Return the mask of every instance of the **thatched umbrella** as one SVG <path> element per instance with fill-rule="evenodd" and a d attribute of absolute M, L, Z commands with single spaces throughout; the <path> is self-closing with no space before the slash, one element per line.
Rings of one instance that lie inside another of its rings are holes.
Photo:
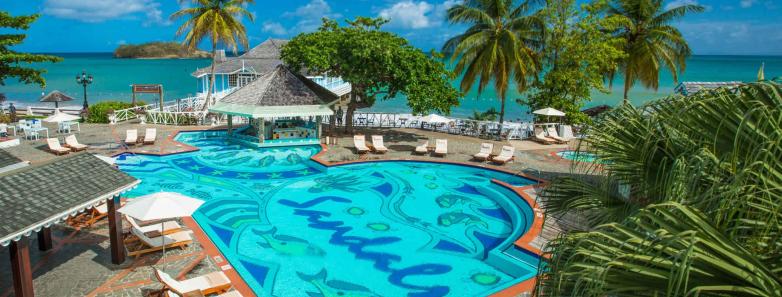
<path fill-rule="evenodd" d="M 60 107 L 58 106 L 59 102 L 65 102 L 74 100 L 73 98 L 59 91 L 55 90 L 44 96 L 40 99 L 40 102 L 54 102 L 55 104 L 55 108 L 56 108 Z"/>

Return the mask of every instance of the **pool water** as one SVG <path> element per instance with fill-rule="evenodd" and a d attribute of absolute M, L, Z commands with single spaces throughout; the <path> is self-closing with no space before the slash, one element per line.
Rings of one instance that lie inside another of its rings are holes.
<path fill-rule="evenodd" d="M 558 156 L 564 159 L 574 161 L 592 163 L 602 163 L 598 160 L 598 156 L 596 154 L 587 152 L 583 152 L 568 150 L 557 152 Z"/>
<path fill-rule="evenodd" d="M 320 150 L 319 146 L 260 148 L 237 145 L 222 136 L 200 132 L 184 132 L 177 135 L 177 140 L 199 148 L 196 152 L 165 156 L 121 155 L 117 162 L 122 170 L 142 180 L 141 185 L 128 194 L 130 198 L 160 191 L 178 192 L 207 202 L 192 216 L 252 289 L 260 296 L 483 296 L 534 276 L 537 268 L 537 257 L 508 257 L 502 250 L 513 249 L 512 242 L 527 231 L 533 220 L 533 211 L 515 193 L 490 181 L 497 179 L 516 186 L 531 185 L 534 181 L 501 172 L 459 165 L 404 161 L 359 163 L 325 168 L 309 158 Z"/>

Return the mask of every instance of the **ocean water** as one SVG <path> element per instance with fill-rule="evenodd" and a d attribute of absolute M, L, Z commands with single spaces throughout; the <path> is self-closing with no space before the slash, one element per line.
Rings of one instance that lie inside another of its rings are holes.
<path fill-rule="evenodd" d="M 195 69 L 209 65 L 209 59 L 113 59 L 110 53 L 58 54 L 65 59 L 59 63 L 35 63 L 33 67 L 46 69 L 47 86 L 45 90 L 38 87 L 20 84 L 14 80 L 6 80 L 6 85 L 0 87 L 0 92 L 4 93 L 11 101 L 34 105 L 43 91 L 59 90 L 78 99 L 73 105 L 81 105 L 82 87 L 75 82 L 75 76 L 83 69 L 92 74 L 95 80 L 88 88 L 88 95 L 90 102 L 106 100 L 131 101 L 130 85 L 148 83 L 163 84 L 165 100 L 171 100 L 192 95 L 196 92 L 196 80 L 190 75 Z M 688 61 L 686 71 L 680 75 L 680 81 L 754 81 L 761 63 L 765 62 L 766 78 L 782 76 L 782 56 L 693 56 Z M 489 88 L 479 95 L 475 89 L 470 92 L 461 100 L 460 106 L 452 108 L 452 115 L 465 116 L 494 107 L 499 110 L 499 104 L 494 90 Z M 630 95 L 632 103 L 638 104 L 672 94 L 675 84 L 670 74 L 664 71 L 661 75 L 660 88 L 656 91 L 637 86 L 631 90 Z M 623 81 L 618 78 L 614 83 L 614 90 L 611 94 L 594 93 L 587 107 L 603 104 L 614 105 L 621 102 Z M 508 93 L 507 119 L 525 118 L 529 116 L 527 107 L 514 103 L 516 99 L 525 96 L 513 90 Z M 379 112 L 409 112 L 403 97 L 379 102 L 369 110 Z M 157 100 L 156 95 L 142 94 L 137 98 L 148 101 Z M 458 79 L 453 84 L 458 87 Z"/>

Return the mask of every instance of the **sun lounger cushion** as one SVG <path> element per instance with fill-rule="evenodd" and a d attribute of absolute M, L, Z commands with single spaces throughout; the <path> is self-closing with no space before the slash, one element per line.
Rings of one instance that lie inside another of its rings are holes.
<path fill-rule="evenodd" d="M 243 295 L 237 291 L 232 291 L 228 292 L 218 295 L 214 296 L 216 297 L 243 297 Z M 166 292 L 166 296 L 169 297 L 184 297 L 186 296 L 180 295 L 169 290 L 167 291 Z M 206 296 L 201 293 L 202 292 L 195 293 L 197 292 L 193 292 L 192 294 L 189 293 L 186 295 L 195 297 L 196 296 L 201 297 Z"/>
<path fill-rule="evenodd" d="M 448 154 L 447 153 L 447 139 L 437 139 L 436 142 L 435 154 L 442 155 Z"/>
<path fill-rule="evenodd" d="M 61 153 L 66 153 L 70 152 L 70 150 L 61 146 L 58 139 L 56 138 L 48 138 L 47 141 L 48 148 L 53 152 L 60 154 Z"/>
<path fill-rule="evenodd" d="M 548 137 L 555 140 L 555 141 L 563 143 L 568 141 L 566 139 L 559 137 L 559 136 L 554 126 L 548 126 L 547 129 Z"/>
<path fill-rule="evenodd" d="M 70 135 L 65 138 L 65 143 L 70 147 L 76 151 L 83 150 L 87 148 L 89 146 L 82 144 L 80 144 L 77 139 L 75 135 Z"/>
<path fill-rule="evenodd" d="M 424 154 L 428 153 L 428 142 L 426 142 L 416 147 L 415 152 L 417 153 Z"/>
<path fill-rule="evenodd" d="M 126 131 L 126 136 L 125 143 L 130 144 L 136 144 L 138 140 L 138 131 L 135 129 L 131 129 Z"/>
<path fill-rule="evenodd" d="M 151 247 L 162 247 L 165 245 L 169 245 L 186 242 L 192 241 L 192 231 L 181 231 L 171 234 L 164 235 L 155 237 L 151 237 L 146 236 L 142 230 L 135 228 L 131 228 L 131 232 L 143 242 Z"/>
<path fill-rule="evenodd" d="M 182 295 L 189 292 L 198 291 L 205 291 L 209 292 L 216 288 L 230 286 L 231 283 L 227 276 L 221 271 L 214 272 L 204 275 L 182 281 L 178 281 L 169 275 L 155 268 L 155 273 L 160 282 L 161 282 L 168 288 L 175 293 Z"/>
<path fill-rule="evenodd" d="M 132 227 L 142 232 L 146 235 L 146 234 L 154 232 L 158 234 L 166 233 L 175 230 L 179 230 L 183 229 L 182 226 L 175 221 L 168 221 L 160 223 L 155 223 L 143 226 L 142 226 L 134 219 L 132 217 L 126 216 L 126 220 L 130 223 Z"/>
<path fill-rule="evenodd" d="M 156 129 L 154 128 L 147 128 L 145 132 L 144 139 L 144 143 L 149 144 L 154 143 L 156 139 Z"/>
<path fill-rule="evenodd" d="M 384 141 L 383 136 L 377 135 L 373 135 L 372 138 L 373 148 L 374 146 L 375 151 L 381 152 L 385 152 L 388 150 L 384 145 Z"/>

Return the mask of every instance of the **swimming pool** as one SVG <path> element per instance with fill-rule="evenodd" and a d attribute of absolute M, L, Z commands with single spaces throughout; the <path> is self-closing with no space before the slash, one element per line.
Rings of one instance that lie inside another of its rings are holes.
<path fill-rule="evenodd" d="M 581 152 L 569 150 L 564 150 L 566 151 L 562 151 L 555 153 L 560 157 L 567 160 L 582 162 L 593 163 L 602 163 L 598 160 L 598 156 L 596 154 L 587 152 Z"/>
<path fill-rule="evenodd" d="M 320 150 L 319 146 L 259 148 L 236 144 L 216 132 L 182 132 L 175 139 L 200 149 L 195 152 L 165 156 L 120 155 L 117 162 L 122 170 L 142 180 L 142 184 L 126 196 L 134 197 L 160 191 L 175 191 L 207 202 L 192 216 L 241 276 L 259 296 L 483 296 L 535 276 L 538 258 L 513 247 L 513 241 L 528 231 L 533 221 L 533 210 L 512 191 L 490 180 L 497 179 L 515 186 L 535 184 L 532 180 L 500 172 L 458 165 L 404 161 L 358 163 L 327 168 L 309 159 Z"/>

